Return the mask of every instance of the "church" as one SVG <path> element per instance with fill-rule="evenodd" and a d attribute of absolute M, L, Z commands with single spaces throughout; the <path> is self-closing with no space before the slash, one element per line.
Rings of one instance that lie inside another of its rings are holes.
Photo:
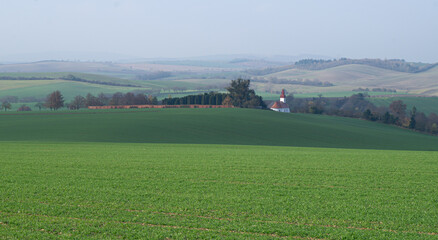
<path fill-rule="evenodd" d="M 274 111 L 281 112 L 289 113 L 290 111 L 288 104 L 286 102 L 285 93 L 283 88 L 280 97 L 280 101 L 277 101 L 269 108 Z"/>

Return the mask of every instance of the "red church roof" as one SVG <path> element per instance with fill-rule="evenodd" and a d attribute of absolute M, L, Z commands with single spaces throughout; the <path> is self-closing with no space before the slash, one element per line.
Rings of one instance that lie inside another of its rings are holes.
<path fill-rule="evenodd" d="M 283 88 L 281 94 L 280 98 L 285 98 L 285 93 Z"/>
<path fill-rule="evenodd" d="M 270 107 L 273 108 L 277 109 L 284 108 L 289 108 L 288 104 L 278 101 L 277 101 Z"/>

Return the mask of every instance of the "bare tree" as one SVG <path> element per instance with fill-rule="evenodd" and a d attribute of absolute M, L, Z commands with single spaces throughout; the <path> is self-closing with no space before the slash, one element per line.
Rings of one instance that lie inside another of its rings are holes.
<path fill-rule="evenodd" d="M 69 108 L 73 110 L 77 110 L 81 108 L 85 107 L 86 103 L 86 99 L 82 96 L 79 95 L 75 97 L 69 105 Z"/>
<path fill-rule="evenodd" d="M 1 108 L 5 110 L 3 111 L 8 111 L 6 110 L 11 109 L 11 105 L 8 101 L 4 101 L 1 105 Z"/>
<path fill-rule="evenodd" d="M 64 100 L 62 95 L 60 91 L 58 90 L 57 90 L 48 95 L 46 101 L 46 106 L 52 110 L 56 110 L 64 106 Z"/>

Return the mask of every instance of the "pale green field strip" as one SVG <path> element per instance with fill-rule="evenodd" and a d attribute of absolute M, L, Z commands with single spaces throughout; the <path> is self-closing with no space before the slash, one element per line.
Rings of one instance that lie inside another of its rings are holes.
<path fill-rule="evenodd" d="M 112 238 L 131 239 L 192 239 L 196 238 L 243 239 L 254 238 L 263 239 L 436 239 L 438 235 L 438 212 L 436 180 L 438 176 L 438 152 L 363 150 L 354 150 L 261 146 L 101 143 L 46 143 L 2 142 L 0 148 L 0 239 L 63 239 L 67 238 L 94 239 Z"/>
<path fill-rule="evenodd" d="M 5 96 L 30 97 L 44 98 L 45 97 L 52 92 L 58 90 L 63 94 L 65 100 L 68 101 L 72 100 L 75 96 L 79 95 L 86 96 L 89 92 L 96 96 L 100 93 L 112 94 L 116 92 L 128 92 L 137 90 L 141 90 L 142 88 L 126 87 L 113 86 L 78 82 L 69 81 L 49 80 L 33 80 L 34 83 L 30 83 L 29 85 L 20 87 L 15 86 L 20 86 L 20 82 L 25 82 L 21 80 L 8 86 L 3 86 L 10 89 L 0 90 L 0 97 Z M 148 90 L 145 87 L 143 90 Z M 49 81 L 49 83 L 43 83 Z M 2 82 L 0 80 L 0 85 Z"/>
<path fill-rule="evenodd" d="M 65 82 L 67 81 L 62 80 L 37 80 L 39 81 L 33 80 L 19 80 L 21 81 L 13 80 L 0 80 L 0 93 L 3 92 L 5 96 L 6 95 L 13 92 L 10 91 L 13 89 L 27 88 L 36 87 L 47 86 L 47 85 Z"/>

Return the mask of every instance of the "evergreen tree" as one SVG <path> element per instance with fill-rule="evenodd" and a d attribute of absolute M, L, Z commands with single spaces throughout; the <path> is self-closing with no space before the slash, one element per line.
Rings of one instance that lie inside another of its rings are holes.
<path fill-rule="evenodd" d="M 411 116 L 409 124 L 409 128 L 411 129 L 415 129 L 416 127 L 416 107 L 414 106 L 411 112 Z"/>
<path fill-rule="evenodd" d="M 265 107 L 265 105 L 261 97 L 256 95 L 254 90 L 249 88 L 250 84 L 250 79 L 247 80 L 239 78 L 235 80 L 232 80 L 230 86 L 226 88 L 229 92 L 232 100 L 232 104 L 237 107 L 251 108 L 256 107 Z"/>

